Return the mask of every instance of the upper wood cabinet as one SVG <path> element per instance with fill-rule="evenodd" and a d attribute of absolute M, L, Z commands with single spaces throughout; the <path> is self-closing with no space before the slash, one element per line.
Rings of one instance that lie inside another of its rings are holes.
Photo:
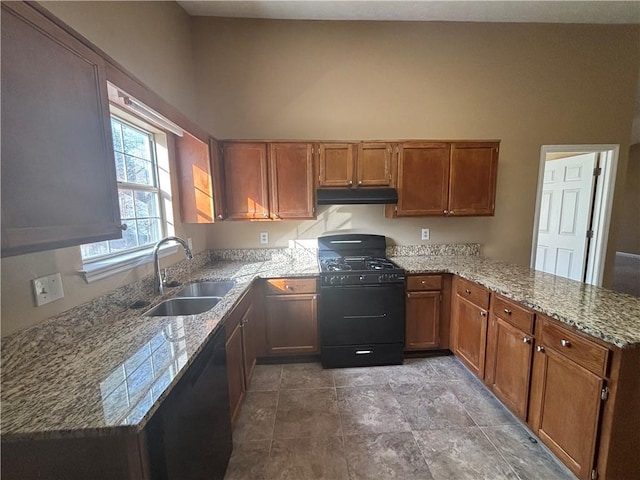
<path fill-rule="evenodd" d="M 350 188 L 391 186 L 392 180 L 393 165 L 392 144 L 384 142 L 365 142 L 357 144 L 347 143 L 320 143 L 318 154 L 319 170 L 318 183 L 320 187 L 346 187 Z"/>
<path fill-rule="evenodd" d="M 217 148 L 217 143 L 213 140 L 208 144 L 196 138 L 185 131 L 184 136 L 175 136 L 177 170 L 179 181 L 179 191 L 181 218 L 184 223 L 211 223 L 215 221 L 217 204 L 215 200 L 215 194 L 218 193 L 218 202 L 220 195 L 220 183 L 215 182 L 212 166 L 212 154 Z"/>
<path fill-rule="evenodd" d="M 387 206 L 385 212 L 387 216 L 472 216 L 493 215 L 495 208 L 496 179 L 499 142 L 406 142 L 397 145 L 398 167 L 397 189 L 399 198 L 397 206 Z"/>
<path fill-rule="evenodd" d="M 227 219 L 269 219 L 269 214 L 267 165 L 267 143 L 237 143 L 223 143 L 223 165 L 225 180 Z"/>
<path fill-rule="evenodd" d="M 314 181 L 314 147 L 312 143 L 259 143 L 225 142 L 222 148 L 222 165 L 220 175 L 224 175 L 225 201 L 224 205 L 226 219 L 305 219 L 314 218 L 315 210 L 314 200 L 315 196 Z"/>
<path fill-rule="evenodd" d="M 462 216 L 477 215 L 493 215 L 495 208 L 495 198 L 497 174 L 497 165 L 499 148 L 498 143 L 486 143 L 455 143 L 451 145 L 451 159 L 449 192 L 448 215 Z"/>
<path fill-rule="evenodd" d="M 17 2 L 2 2 L 1 37 L 2 75 L 1 89 L 2 155 L 1 173 L 2 219 L 2 257 L 118 238 L 122 236 L 110 123 L 105 63 L 101 57 L 27 3 Z"/>
<path fill-rule="evenodd" d="M 298 219 L 313 218 L 315 210 L 314 203 L 315 190 L 314 186 L 313 145 L 309 143 L 269 143 L 270 205 L 271 217 L 277 219 Z"/>

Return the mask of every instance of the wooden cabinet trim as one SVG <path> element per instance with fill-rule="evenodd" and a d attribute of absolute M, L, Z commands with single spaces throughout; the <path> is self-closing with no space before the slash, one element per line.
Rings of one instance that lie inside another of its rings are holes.
<path fill-rule="evenodd" d="M 407 291 L 441 290 L 442 286 L 442 275 L 409 275 L 406 277 L 407 285 Z"/>

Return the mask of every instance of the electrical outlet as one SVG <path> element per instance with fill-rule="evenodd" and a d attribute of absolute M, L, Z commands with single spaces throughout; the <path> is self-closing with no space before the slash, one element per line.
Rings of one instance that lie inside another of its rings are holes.
<path fill-rule="evenodd" d="M 47 276 L 32 280 L 32 284 L 33 288 L 36 305 L 39 306 L 55 301 L 64 297 L 63 287 L 60 273 L 56 273 Z"/>
<path fill-rule="evenodd" d="M 263 244 L 268 244 L 269 240 L 268 239 L 268 232 L 260 232 L 260 243 Z"/>
<path fill-rule="evenodd" d="M 430 230 L 426 228 L 423 228 L 421 231 L 421 239 L 424 240 L 429 240 L 430 236 Z"/>

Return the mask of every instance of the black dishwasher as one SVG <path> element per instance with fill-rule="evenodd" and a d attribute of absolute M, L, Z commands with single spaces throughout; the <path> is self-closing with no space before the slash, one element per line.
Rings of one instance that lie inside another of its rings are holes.
<path fill-rule="evenodd" d="M 154 480 L 212 480 L 223 479 L 232 448 L 232 443 L 225 345 L 226 337 L 225 331 L 222 327 L 207 344 L 172 390 L 150 421 L 145 430 L 149 459 L 150 477 Z"/>

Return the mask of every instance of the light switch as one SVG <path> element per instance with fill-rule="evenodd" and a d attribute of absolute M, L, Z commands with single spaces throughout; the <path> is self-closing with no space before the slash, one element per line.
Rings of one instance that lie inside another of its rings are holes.
<path fill-rule="evenodd" d="M 55 301 L 64 297 L 63 287 L 60 273 L 56 273 L 50 275 L 32 280 L 32 283 L 36 305 L 39 306 Z"/>

